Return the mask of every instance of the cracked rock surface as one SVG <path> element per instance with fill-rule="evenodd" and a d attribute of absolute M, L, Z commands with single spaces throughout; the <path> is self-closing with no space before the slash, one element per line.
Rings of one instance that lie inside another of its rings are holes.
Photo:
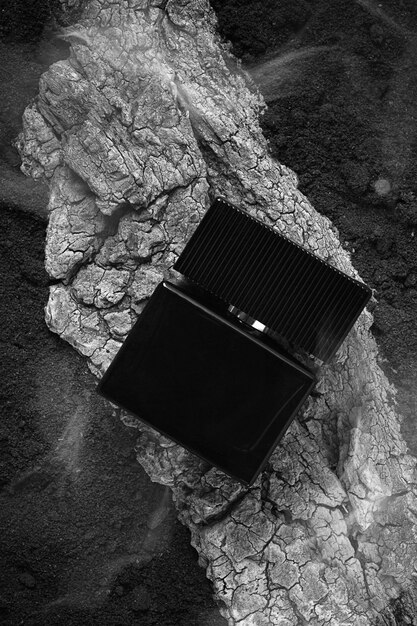
<path fill-rule="evenodd" d="M 358 278 L 329 221 L 317 213 L 297 188 L 297 176 L 271 158 L 257 119 L 264 103 L 217 36 L 215 18 L 206 0 L 177 1 L 121 0 L 111 3 L 93 0 L 84 6 L 78 1 L 79 23 L 66 29 L 64 35 L 71 43 L 70 58 L 52 65 L 41 79 L 38 101 L 26 110 L 19 145 L 25 173 L 48 181 L 50 192 L 46 265 L 53 282 L 46 312 L 47 325 L 84 355 L 97 376 L 103 374 L 159 281 L 172 275 L 171 268 L 214 195 L 222 195 L 350 275 Z M 152 479 L 172 488 L 180 518 L 190 529 L 193 542 L 212 582 L 222 612 L 231 625 L 356 624 L 394 623 L 398 602 L 412 607 L 416 597 L 414 584 L 417 556 L 415 458 L 407 454 L 395 409 L 395 392 L 378 366 L 376 345 L 369 332 L 373 317 L 365 311 L 332 361 L 320 369 L 318 387 L 273 454 L 264 471 L 252 488 L 244 487 L 215 469 L 208 470 L 197 458 L 127 414 L 121 416 L 127 424 L 138 429 L 137 456 Z"/>

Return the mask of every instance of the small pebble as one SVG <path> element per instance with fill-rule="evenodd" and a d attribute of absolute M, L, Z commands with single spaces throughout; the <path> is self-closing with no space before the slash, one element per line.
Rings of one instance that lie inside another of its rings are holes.
<path fill-rule="evenodd" d="M 25 587 L 29 589 L 33 589 L 36 585 L 36 581 L 34 577 L 28 572 L 24 572 L 19 576 L 19 580 Z"/>
<path fill-rule="evenodd" d="M 387 196 L 391 191 L 391 185 L 389 181 L 387 179 L 383 178 L 379 178 L 374 184 L 374 189 L 376 193 L 380 196 Z"/>
<path fill-rule="evenodd" d="M 410 273 L 407 277 L 404 284 L 405 284 L 406 287 L 415 287 L 417 283 L 417 275 L 413 273 Z"/>

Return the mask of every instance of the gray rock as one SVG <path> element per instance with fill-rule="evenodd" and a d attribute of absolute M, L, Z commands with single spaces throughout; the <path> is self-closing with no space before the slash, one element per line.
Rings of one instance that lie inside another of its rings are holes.
<path fill-rule="evenodd" d="M 271 158 L 257 119 L 264 104 L 218 37 L 214 15 L 207 0 L 158 2 L 150 0 L 93 1 L 76 4 L 80 12 L 79 24 L 66 31 L 71 45 L 70 59 L 53 64 L 42 78 L 37 103 L 27 109 L 19 144 L 25 173 L 46 179 L 50 187 L 49 220 L 46 260 L 48 272 L 58 281 L 51 288 L 45 317 L 50 328 L 82 353 L 97 376 L 106 369 L 160 278 L 170 276 L 173 263 L 214 195 L 222 195 L 350 275 L 358 278 L 329 221 L 318 214 L 297 188 L 297 176 Z M 128 415 L 124 422 L 138 429 L 137 457 L 153 480 L 171 487 L 180 519 L 186 524 L 230 625 L 311 624 L 370 626 L 382 615 L 392 616 L 392 602 L 411 597 L 417 557 L 415 472 L 416 460 L 407 454 L 395 408 L 395 392 L 378 365 L 377 347 L 369 331 L 373 317 L 365 311 L 332 361 L 321 369 L 318 388 L 273 454 L 267 468 L 253 486 L 247 489 L 215 469 L 206 472 L 197 458 Z"/>

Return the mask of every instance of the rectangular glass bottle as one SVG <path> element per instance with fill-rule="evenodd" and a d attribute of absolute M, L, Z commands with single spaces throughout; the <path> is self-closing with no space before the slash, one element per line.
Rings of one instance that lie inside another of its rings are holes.
<path fill-rule="evenodd" d="M 249 484 L 253 482 L 291 420 L 315 383 L 314 375 L 276 345 L 262 333 L 252 328 L 230 313 L 224 303 L 195 288 L 163 282 L 157 288 L 99 385 L 100 392 L 113 402 L 132 412 L 159 431 L 242 482 Z"/>

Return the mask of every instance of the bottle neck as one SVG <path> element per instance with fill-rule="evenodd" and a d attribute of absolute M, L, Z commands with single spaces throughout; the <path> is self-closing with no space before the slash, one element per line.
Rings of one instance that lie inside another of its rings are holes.
<path fill-rule="evenodd" d="M 250 328 L 263 333 L 267 334 L 267 328 L 264 324 L 257 320 L 240 310 L 236 306 L 230 305 L 227 310 L 230 313 L 238 318 L 242 322 Z"/>

